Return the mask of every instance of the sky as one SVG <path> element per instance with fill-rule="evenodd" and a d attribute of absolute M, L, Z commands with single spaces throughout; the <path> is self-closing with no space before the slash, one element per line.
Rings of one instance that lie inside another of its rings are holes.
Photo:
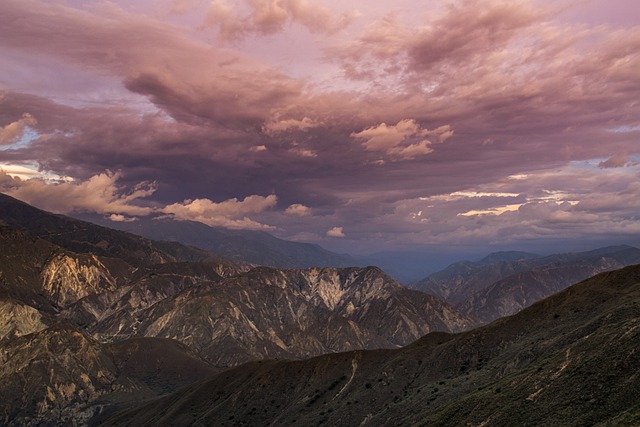
<path fill-rule="evenodd" d="M 55 0 L 0 0 L 0 191 L 47 210 L 67 214 L 93 213 L 118 223 L 150 216 L 197 221 L 226 228 L 263 230 L 289 240 L 318 243 L 331 250 L 361 254 L 389 251 L 487 252 L 491 249 L 515 249 L 547 252 L 566 247 L 577 248 L 616 243 L 640 243 L 640 11 L 635 0 L 394 0 L 211 0 L 103 1 Z"/>

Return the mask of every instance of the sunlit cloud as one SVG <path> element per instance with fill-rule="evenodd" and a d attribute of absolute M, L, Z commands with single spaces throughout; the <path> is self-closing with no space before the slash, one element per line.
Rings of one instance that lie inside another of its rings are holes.
<path fill-rule="evenodd" d="M 287 208 L 284 213 L 288 215 L 298 216 L 302 217 L 311 215 L 311 209 L 308 207 L 304 205 L 300 204 L 293 204 L 288 207 Z"/>
<path fill-rule="evenodd" d="M 36 125 L 37 121 L 32 115 L 28 113 L 24 113 L 21 118 L 0 128 L 0 145 L 10 144 L 17 141 L 21 137 L 22 137 L 25 131 L 28 127 L 32 127 Z"/>
<path fill-rule="evenodd" d="M 202 199 L 186 200 L 180 203 L 175 203 L 164 207 L 161 211 L 166 214 L 177 220 L 185 220 L 201 222 L 210 226 L 234 229 L 246 229 L 269 230 L 275 228 L 274 227 L 257 222 L 248 217 L 248 215 L 262 212 L 275 206 L 278 198 L 274 195 L 264 196 L 253 195 L 240 200 L 235 198 L 216 203 L 207 199 Z"/>
<path fill-rule="evenodd" d="M 396 125 L 388 125 L 384 123 L 351 134 L 351 137 L 361 141 L 364 148 L 368 151 L 379 151 L 387 153 L 389 156 L 401 159 L 412 159 L 418 156 L 429 154 L 433 151 L 432 145 L 435 143 L 443 142 L 454 134 L 449 125 L 439 127 L 434 130 L 424 129 L 412 119 L 400 120 Z"/>
<path fill-rule="evenodd" d="M 59 212 L 92 210 L 115 221 L 146 215 L 173 215 L 176 220 L 201 220 L 216 226 L 267 229 L 284 238 L 302 238 L 346 251 L 392 246 L 465 244 L 544 239 L 588 239 L 595 235 L 632 238 L 637 222 L 636 189 L 631 183 L 638 181 L 640 104 L 635 89 L 640 82 L 640 28 L 629 23 L 640 18 L 618 3 L 556 3 L 535 1 L 467 0 L 387 3 L 358 0 L 348 3 L 298 0 L 170 1 L 158 5 L 117 0 L 85 7 L 76 2 L 5 0 L 2 6 L 3 24 L 0 28 L 0 82 L 0 160 L 4 166 L 3 187 Z M 248 196 L 265 199 L 277 193 L 276 203 L 249 213 L 226 211 L 221 206 L 242 206 Z M 337 223 L 343 231 L 342 238 L 327 238 Z M 140 183 L 148 190 L 144 195 L 133 188 Z M 118 171 L 117 179 L 104 175 L 106 170 Z M 97 201 L 89 190 L 103 193 Z"/>
<path fill-rule="evenodd" d="M 329 237 L 339 237 L 337 238 L 345 237 L 345 234 L 343 230 L 343 227 L 333 227 L 326 232 L 326 235 Z"/>

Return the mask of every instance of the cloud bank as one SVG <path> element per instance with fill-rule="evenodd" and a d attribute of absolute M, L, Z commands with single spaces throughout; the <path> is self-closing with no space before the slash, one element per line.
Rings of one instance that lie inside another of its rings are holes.
<path fill-rule="evenodd" d="M 86 3 L 28 0 L 5 0 L 0 7 L 4 20 L 0 30 L 0 163 L 14 171 L 24 165 L 44 175 L 42 179 L 2 177 L 9 191 L 53 211 L 85 210 L 98 212 L 118 222 L 151 212 L 223 227 L 269 229 L 281 237 L 311 240 L 343 251 L 408 245 L 510 243 L 572 239 L 635 237 L 638 219 L 622 201 L 635 195 L 634 182 L 640 157 L 640 13 L 634 2 L 623 0 L 577 6 L 572 2 L 474 0 L 381 2 L 359 0 L 352 2 L 288 0 L 176 1 L 153 7 L 121 1 Z M 337 240 L 326 234 L 338 225 L 349 232 Z M 68 177 L 73 182 L 47 183 L 53 177 Z"/>

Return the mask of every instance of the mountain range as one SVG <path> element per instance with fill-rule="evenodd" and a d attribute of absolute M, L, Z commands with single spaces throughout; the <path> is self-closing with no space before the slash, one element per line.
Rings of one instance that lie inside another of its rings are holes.
<path fill-rule="evenodd" d="M 102 419 L 121 406 L 169 393 L 204 376 L 248 361 L 275 358 L 299 359 L 334 352 L 372 348 L 399 348 L 434 330 L 456 332 L 475 326 L 475 321 L 431 295 L 405 288 L 376 267 L 285 269 L 258 267 L 175 242 L 160 242 L 37 209 L 0 194 L 0 397 L 0 423 L 14 425 L 39 425 L 55 419 L 62 423 L 87 423 Z"/>
<path fill-rule="evenodd" d="M 461 334 L 431 333 L 402 349 L 352 352 L 326 355 L 302 361 L 273 360 L 252 362 L 221 373 L 167 396 L 141 404 L 112 416 L 100 425 L 111 426 L 157 425 L 282 426 L 290 425 L 381 426 L 427 425 L 432 426 L 636 426 L 640 424 L 640 351 L 640 265 L 600 274 L 530 306 L 517 314 Z"/>
<path fill-rule="evenodd" d="M 533 304 L 533 300 L 568 286 L 572 278 L 637 261 L 638 249 L 628 246 L 609 247 L 587 252 L 549 256 L 510 252 L 495 253 L 476 263 L 459 262 L 424 281 L 436 296 L 402 286 L 377 267 L 273 268 L 236 260 L 176 242 L 156 241 L 37 209 L 0 194 L 0 425 L 334 425 L 339 426 L 384 425 L 566 425 L 635 426 L 640 422 L 637 342 L 640 338 L 640 265 L 599 274 Z M 522 311 L 480 327 L 471 312 L 485 322 L 484 311 L 517 310 L 527 305 Z"/>
<path fill-rule="evenodd" d="M 606 247 L 588 251 L 573 253 L 563 253 L 545 256 L 515 251 L 493 253 L 477 262 L 461 261 L 452 264 L 445 268 L 412 285 L 414 288 L 441 298 L 468 315 L 485 323 L 507 315 L 515 314 L 522 309 L 575 283 L 601 272 L 618 269 L 630 265 L 640 263 L 640 249 L 626 245 Z"/>
<path fill-rule="evenodd" d="M 79 218 L 104 226 L 133 233 L 151 239 L 162 241 L 178 242 L 218 254 L 229 259 L 260 265 L 281 268 L 340 267 L 364 266 L 363 262 L 345 254 L 338 254 L 327 250 L 316 244 L 288 241 L 276 237 L 264 231 L 256 230 L 234 230 L 217 227 L 212 227 L 199 222 L 174 220 L 168 217 L 140 218 L 131 222 L 114 222 L 97 215 L 84 214 Z"/>

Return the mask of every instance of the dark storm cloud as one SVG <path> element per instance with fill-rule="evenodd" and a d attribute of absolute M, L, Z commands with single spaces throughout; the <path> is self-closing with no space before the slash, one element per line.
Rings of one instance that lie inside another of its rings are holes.
<path fill-rule="evenodd" d="M 112 170 L 113 200 L 140 182 L 154 182 L 154 191 L 129 203 L 146 202 L 158 209 L 173 206 L 172 214 L 240 227 L 276 227 L 282 235 L 326 241 L 331 235 L 358 239 L 393 240 L 392 234 L 426 241 L 467 238 L 477 241 L 502 229 L 493 218 L 524 218 L 528 209 L 550 220 L 564 214 L 586 219 L 574 205 L 556 205 L 537 198 L 532 189 L 543 181 L 510 182 L 523 195 L 507 203 L 528 206 L 524 211 L 505 209 L 490 198 L 432 199 L 437 207 L 428 221 L 415 221 L 427 198 L 501 183 L 507 176 L 562 168 L 572 161 L 600 159 L 602 168 L 590 168 L 587 173 L 594 177 L 620 163 L 614 152 L 631 159 L 638 151 L 640 28 L 614 29 L 556 22 L 551 11 L 529 1 L 467 0 L 453 3 L 417 26 L 389 14 L 353 36 L 331 36 L 323 43 L 329 63 L 339 63 L 347 79 L 342 87 L 326 90 L 233 49 L 209 45 L 187 30 L 107 3 L 79 10 L 58 3 L 8 0 L 1 7 L 7 23 L 0 27 L 0 49 L 40 58 L 53 67 L 58 60 L 66 69 L 108 80 L 115 99 L 138 95 L 136 103 L 115 104 L 100 92 L 93 103 L 72 102 L 12 91 L 10 85 L 0 95 L 0 121 L 5 149 L 0 152 L 0 161 L 29 164 L 83 182 Z M 260 203 L 245 223 L 220 207 L 226 200 L 240 203 L 254 195 Z M 296 2 L 291 3 L 272 32 L 287 31 L 281 23 L 303 19 L 292 16 Z M 557 185 L 544 181 L 547 191 L 570 185 L 556 176 Z M 28 126 L 34 133 L 22 144 L 15 144 Z M 349 79 L 366 84 L 366 90 L 350 89 Z M 515 235 L 530 236 L 544 229 L 535 226 Z M 587 198 L 583 192 L 571 191 L 576 197 Z M 242 32 L 264 34 L 256 29 Z M 476 211 L 479 215 L 457 216 Z"/>

